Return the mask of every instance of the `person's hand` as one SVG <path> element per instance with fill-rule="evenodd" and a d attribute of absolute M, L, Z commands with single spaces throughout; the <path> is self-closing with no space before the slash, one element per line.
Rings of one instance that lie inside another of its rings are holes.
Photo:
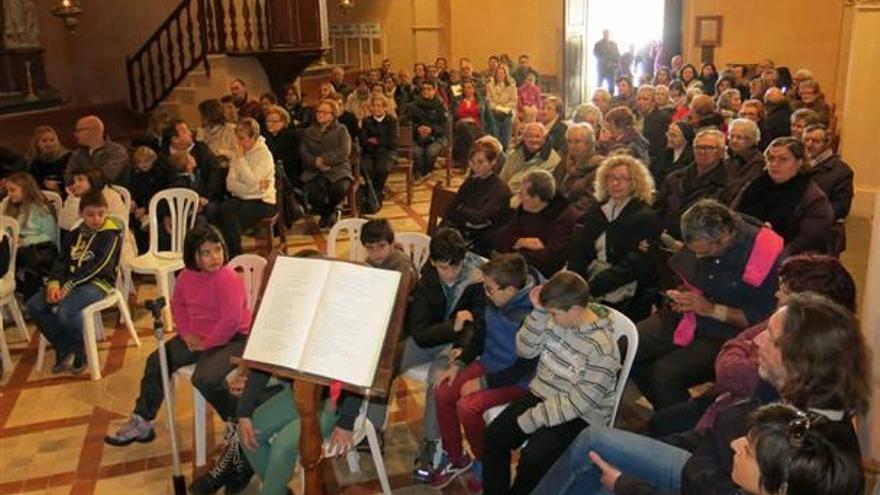
<path fill-rule="evenodd" d="M 436 389 L 443 385 L 448 380 L 450 387 L 453 382 L 455 378 L 460 370 L 459 366 L 453 363 L 451 366 L 439 375 L 434 384 L 434 388 Z"/>
<path fill-rule="evenodd" d="M 601 478 L 600 480 L 603 486 L 610 491 L 614 492 L 614 487 L 617 481 L 622 474 L 617 468 L 609 464 L 600 456 L 595 451 L 590 451 L 589 456 L 591 460 L 602 472 Z"/>
<path fill-rule="evenodd" d="M 199 197 L 199 206 L 202 208 L 206 207 L 208 205 L 209 201 L 208 199 L 203 197 Z"/>
<path fill-rule="evenodd" d="M 328 441 L 328 451 L 335 453 L 336 456 L 340 457 L 346 454 L 354 446 L 353 444 L 354 436 L 352 431 L 344 429 L 340 427 L 335 427 Z"/>
<path fill-rule="evenodd" d="M 454 363 L 462 354 L 464 349 L 460 348 L 453 348 L 449 353 L 447 357 L 447 362 L 450 364 Z"/>
<path fill-rule="evenodd" d="M 198 351 L 202 350 L 202 339 L 197 336 L 188 334 L 181 337 L 188 349 L 192 352 Z"/>
<path fill-rule="evenodd" d="M 475 378 L 465 382 L 461 387 L 460 392 L 461 396 L 469 395 L 482 389 L 481 383 L 479 378 Z"/>
<path fill-rule="evenodd" d="M 687 312 L 692 311 L 703 316 L 708 316 L 712 314 L 714 309 L 714 304 L 707 300 L 703 295 L 693 291 L 682 291 L 668 290 L 667 294 L 673 302 L 672 309 L 677 312 Z"/>
<path fill-rule="evenodd" d="M 54 285 L 47 288 L 46 293 L 46 302 L 50 304 L 56 304 L 60 301 L 61 297 L 62 289 L 58 286 L 54 286 Z"/>
<path fill-rule="evenodd" d="M 466 310 L 461 310 L 456 313 L 453 329 L 455 332 L 459 332 L 463 329 L 466 322 L 473 322 L 473 315 L 470 311 Z"/>
<path fill-rule="evenodd" d="M 72 187 L 72 185 L 67 185 L 66 187 L 65 185 L 65 190 L 68 196 L 76 196 Z"/>
<path fill-rule="evenodd" d="M 172 230 L 172 225 L 171 218 L 170 216 L 168 217 L 164 217 L 163 220 L 163 226 L 166 233 L 171 234 Z"/>
<path fill-rule="evenodd" d="M 542 309 L 543 307 L 540 302 L 540 295 L 543 285 L 537 285 L 530 290 L 529 295 L 529 299 L 535 309 Z"/>
<path fill-rule="evenodd" d="M 378 145 L 378 139 L 375 137 L 371 137 L 366 140 L 366 142 L 369 144 L 374 145 Z"/>
<path fill-rule="evenodd" d="M 256 436 L 259 432 L 255 430 L 252 422 L 250 418 L 239 418 L 239 431 L 242 444 L 248 451 L 254 452 L 258 446 Z"/>
<path fill-rule="evenodd" d="M 515 249 L 540 250 L 544 249 L 545 247 L 543 243 L 539 238 L 533 237 L 529 237 L 527 238 L 519 238 L 515 243 L 513 247 Z"/>
<path fill-rule="evenodd" d="M 241 369 L 237 369 L 234 373 L 230 374 L 226 379 L 229 393 L 235 397 L 240 397 L 244 390 L 247 380 L 247 375 Z"/>
<path fill-rule="evenodd" d="M 417 128 L 418 133 L 423 137 L 427 137 L 428 136 L 432 133 L 432 129 L 428 126 L 422 125 Z"/>

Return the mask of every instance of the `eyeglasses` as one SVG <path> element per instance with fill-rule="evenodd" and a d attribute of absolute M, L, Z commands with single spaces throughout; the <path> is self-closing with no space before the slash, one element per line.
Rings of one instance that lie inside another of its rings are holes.
<path fill-rule="evenodd" d="M 698 145 L 700 146 L 694 146 L 694 150 L 698 152 L 712 152 L 717 150 L 721 148 L 720 147 L 714 146 Z"/>
<path fill-rule="evenodd" d="M 631 182 L 631 178 L 626 176 L 610 175 L 607 176 L 607 181 L 610 182 L 628 183 Z"/>

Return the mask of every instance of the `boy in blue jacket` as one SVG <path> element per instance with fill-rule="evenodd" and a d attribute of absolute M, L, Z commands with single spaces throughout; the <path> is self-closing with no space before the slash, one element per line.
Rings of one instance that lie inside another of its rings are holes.
<path fill-rule="evenodd" d="M 532 376 L 536 360 L 519 358 L 516 351 L 516 335 L 533 306 L 529 297 L 530 290 L 543 281 L 538 270 L 530 270 L 525 260 L 519 253 L 497 255 L 481 267 L 485 296 L 489 304 L 485 304 L 484 317 L 473 325 L 471 338 L 467 344 L 454 350 L 450 367 L 438 378 L 436 386 L 436 400 L 437 418 L 440 427 L 443 447 L 449 457 L 432 473 L 430 483 L 436 488 L 443 488 L 477 461 L 474 467 L 475 478 L 469 484 L 479 483 L 479 459 L 482 453 L 483 433 L 486 427 L 483 417 L 485 411 L 495 406 L 518 400 L 526 395 L 528 383 Z M 461 429 L 464 429 L 474 459 L 463 452 Z"/>
<path fill-rule="evenodd" d="M 104 298 L 114 287 L 123 237 L 123 227 L 119 221 L 107 216 L 107 202 L 100 190 L 87 193 L 81 199 L 79 206 L 82 223 L 69 233 L 64 246 L 50 273 L 47 286 L 28 300 L 27 309 L 39 332 L 52 344 L 56 354 L 56 363 L 52 370 L 55 374 L 68 371 L 78 374 L 87 368 L 83 343 L 83 324 L 82 309 Z"/>

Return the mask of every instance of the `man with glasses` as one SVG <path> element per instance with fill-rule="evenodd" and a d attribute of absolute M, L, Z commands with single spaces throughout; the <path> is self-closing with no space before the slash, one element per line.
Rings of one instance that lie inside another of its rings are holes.
<path fill-rule="evenodd" d="M 660 187 L 655 204 L 655 208 L 660 216 L 666 233 L 674 239 L 681 239 L 680 220 L 683 213 L 699 199 L 708 198 L 717 199 L 726 204 L 733 200 L 727 194 L 728 175 L 722 163 L 725 149 L 725 135 L 716 129 L 704 129 L 697 133 L 694 143 L 694 162 L 670 174 Z"/>
<path fill-rule="evenodd" d="M 814 124 L 806 127 L 803 133 L 803 139 L 810 168 L 808 174 L 816 185 L 825 192 L 833 207 L 836 221 L 845 218 L 849 213 L 853 198 L 853 170 L 838 154 L 834 153 L 831 144 L 831 132 L 824 124 Z"/>
<path fill-rule="evenodd" d="M 128 187 L 130 172 L 129 156 L 124 146 L 114 142 L 105 136 L 105 130 L 104 123 L 96 116 L 90 115 L 81 118 L 75 123 L 74 136 L 79 148 L 72 153 L 67 170 L 81 170 L 92 167 L 101 168 L 108 183 Z"/>

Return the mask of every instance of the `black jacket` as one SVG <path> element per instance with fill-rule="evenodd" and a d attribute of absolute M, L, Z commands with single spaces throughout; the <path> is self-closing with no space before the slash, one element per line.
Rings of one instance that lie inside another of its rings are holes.
<path fill-rule="evenodd" d="M 837 155 L 833 155 L 827 159 L 815 165 L 807 174 L 813 181 L 827 196 L 833 207 L 835 219 L 842 219 L 848 216 L 853 198 L 853 169 Z"/>
<path fill-rule="evenodd" d="M 659 190 L 654 207 L 662 218 L 664 229 L 677 239 L 681 239 L 680 226 L 680 220 L 683 213 L 698 200 L 706 198 L 716 199 L 728 205 L 732 199 L 726 196 L 728 178 L 725 167 L 719 162 L 716 166 L 698 177 L 696 165 L 691 164 L 670 174 L 664 181 Z"/>
<path fill-rule="evenodd" d="M 667 148 L 661 151 L 656 157 L 652 157 L 650 167 L 655 183 L 658 188 L 662 185 L 664 181 L 671 173 L 683 168 L 693 162 L 694 158 L 694 154 L 692 144 L 687 144 L 677 159 L 674 156 L 674 152 L 671 148 Z"/>
<path fill-rule="evenodd" d="M 619 305 L 619 309 L 634 321 L 640 321 L 648 316 L 657 294 L 659 281 L 655 263 L 650 252 L 639 250 L 639 244 L 646 239 L 651 246 L 656 246 L 662 229 L 659 216 L 649 205 L 634 197 L 624 207 L 618 216 L 610 223 L 599 204 L 594 205 L 582 218 L 582 225 L 575 231 L 568 256 L 568 269 L 580 274 L 589 281 L 591 295 L 598 297 L 634 281 L 638 283 L 636 295 Z M 612 266 L 590 279 L 587 268 L 597 257 L 596 241 L 603 232 L 606 236 L 606 259 Z"/>
<path fill-rule="evenodd" d="M 114 287 L 123 238 L 122 226 L 109 217 L 96 232 L 82 224 L 65 236 L 60 256 L 55 260 L 49 276 L 49 284 L 56 283 L 69 291 L 86 284 L 92 284 L 108 292 Z"/>
<path fill-rule="evenodd" d="M 374 156 L 381 154 L 394 153 L 398 145 L 398 123 L 396 119 L 387 113 L 381 122 L 375 119 L 372 115 L 363 119 L 360 134 L 360 142 L 363 155 Z M 378 144 L 371 144 L 367 141 L 371 138 L 377 138 Z"/>
<path fill-rule="evenodd" d="M 762 174 L 766 165 L 766 161 L 763 154 L 756 145 L 741 154 L 732 154 L 725 160 L 724 165 L 728 175 L 727 190 L 724 195 L 735 200 L 747 185 Z"/>
<path fill-rule="evenodd" d="M 567 147 L 566 134 L 568 127 L 562 120 L 561 116 L 548 131 L 546 140 L 550 143 L 550 147 L 554 150 L 561 156 L 565 154 Z"/>
<path fill-rule="evenodd" d="M 436 97 L 428 101 L 421 97 L 415 98 L 407 107 L 406 113 L 413 128 L 413 135 L 416 142 L 422 145 L 426 145 L 432 143 L 438 139 L 446 136 L 447 132 L 447 121 L 446 110 L 443 101 L 439 96 L 434 96 Z M 418 127 L 427 126 L 431 128 L 432 132 L 428 137 L 424 138 L 418 133 Z"/>
<path fill-rule="evenodd" d="M 791 127 L 790 119 L 792 111 L 787 104 L 783 104 L 775 108 L 766 108 L 767 112 L 766 117 L 760 130 L 762 138 L 760 146 L 763 150 L 774 138 L 789 136 Z"/>
<path fill-rule="evenodd" d="M 63 185 L 64 181 L 64 176 L 69 158 L 70 158 L 70 152 L 64 154 L 60 157 L 54 160 L 44 160 L 40 158 L 34 158 L 29 165 L 29 170 L 36 181 L 40 189 L 47 189 L 44 183 L 46 180 L 57 182 Z M 63 187 L 59 188 L 63 191 Z M 64 196 L 64 192 L 60 193 Z"/>
<path fill-rule="evenodd" d="M 652 164 L 666 147 L 667 142 L 666 133 L 671 120 L 671 112 L 661 109 L 655 109 L 645 115 L 643 125 L 643 135 L 648 141 L 648 153 Z"/>
<path fill-rule="evenodd" d="M 300 139 L 295 130 L 288 128 L 284 128 L 276 136 L 268 132 L 263 133 L 266 144 L 270 151 L 276 164 L 281 162 L 288 178 L 298 180 L 302 173 L 302 161 L 300 153 Z"/>
<path fill-rule="evenodd" d="M 436 269 L 431 263 L 426 263 L 421 270 L 419 279 L 413 291 L 407 312 L 406 327 L 408 335 L 412 337 L 417 345 L 424 348 L 451 343 L 460 345 L 464 343 L 465 332 L 455 332 L 453 327 L 456 311 L 467 310 L 473 314 L 475 320 L 482 317 L 482 310 L 485 303 L 483 286 L 475 280 L 465 286 L 448 319 L 446 315 L 447 302 L 443 287 Z"/>

